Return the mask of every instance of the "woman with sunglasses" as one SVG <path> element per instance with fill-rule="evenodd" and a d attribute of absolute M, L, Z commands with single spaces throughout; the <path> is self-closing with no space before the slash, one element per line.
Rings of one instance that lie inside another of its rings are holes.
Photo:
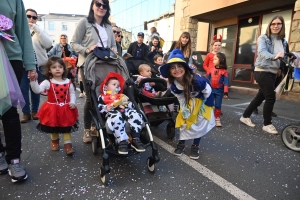
<path fill-rule="evenodd" d="M 33 9 L 27 9 L 26 11 L 27 19 L 30 30 L 32 41 L 33 47 L 36 54 L 37 64 L 38 82 L 43 82 L 43 77 L 41 73 L 42 72 L 42 68 L 48 60 L 46 49 L 49 49 L 52 45 L 52 41 L 50 37 L 46 31 L 40 28 L 37 24 L 37 12 Z M 23 95 L 26 103 L 22 110 L 23 114 L 21 121 L 21 123 L 27 123 L 31 119 L 36 120 L 40 119 L 36 115 L 39 107 L 40 99 L 40 94 L 35 94 L 30 88 L 30 81 L 27 76 L 28 76 L 26 71 L 24 71 L 23 74 L 20 86 Z M 30 103 L 32 104 L 30 108 Z M 31 102 L 30 101 L 31 98 Z"/>
<path fill-rule="evenodd" d="M 99 37 L 100 36 L 104 47 L 108 47 L 114 50 L 117 49 L 115 40 L 114 35 L 110 21 L 109 22 L 110 11 L 109 0 L 92 0 L 90 5 L 88 17 L 84 18 L 79 21 L 71 41 L 71 46 L 73 50 L 79 54 L 77 66 L 80 67 L 80 71 L 84 85 L 84 89 L 86 86 L 83 70 L 83 63 L 85 62 L 86 56 L 96 48 L 97 46 L 102 47 Z M 95 129 L 91 127 L 92 121 L 92 117 L 89 112 L 90 107 L 91 109 L 90 95 L 89 91 L 85 89 L 87 98 L 86 99 L 84 107 L 84 124 L 83 143 L 91 143 L 90 131 Z M 99 35 L 98 37 L 97 31 Z"/>
<path fill-rule="evenodd" d="M 76 56 L 76 54 L 72 49 L 70 45 L 68 43 L 68 38 L 66 34 L 61 34 L 60 36 L 60 40 L 59 44 L 57 44 L 47 53 L 48 57 L 55 56 L 62 57 L 60 58 Z"/>
<path fill-rule="evenodd" d="M 112 28 L 113 30 L 114 35 L 116 42 L 117 49 L 118 55 L 122 56 L 122 49 L 121 45 L 118 41 L 119 36 L 120 38 L 120 33 L 122 32 L 120 32 L 118 27 L 114 25 Z"/>
<path fill-rule="evenodd" d="M 275 87 L 276 76 L 281 64 L 279 58 L 283 58 L 285 54 L 289 52 L 287 41 L 285 39 L 285 24 L 284 20 L 282 16 L 274 16 L 270 21 L 266 29 L 266 33 L 261 35 L 258 39 L 257 44 L 257 57 L 255 62 L 254 77 L 259 86 L 258 92 L 255 98 L 251 102 L 244 112 L 240 119 L 241 122 L 251 127 L 255 127 L 255 124 L 251 121 L 250 117 L 254 110 L 265 100 L 263 108 L 263 115 L 264 121 L 262 129 L 266 132 L 270 134 L 278 134 L 278 132 L 272 124 L 272 113 L 274 105 L 276 100 Z"/>

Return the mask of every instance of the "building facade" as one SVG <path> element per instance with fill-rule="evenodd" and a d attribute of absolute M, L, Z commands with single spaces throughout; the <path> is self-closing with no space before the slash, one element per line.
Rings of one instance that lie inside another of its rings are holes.
<path fill-rule="evenodd" d="M 201 51 L 209 51 L 210 43 L 212 37 L 217 34 L 223 36 L 222 47 L 222 52 L 226 54 L 230 77 L 231 85 L 237 86 L 257 88 L 251 69 L 251 65 L 255 62 L 256 54 L 256 43 L 257 39 L 261 34 L 265 34 L 266 28 L 271 18 L 275 15 L 280 15 L 284 17 L 286 28 L 286 38 L 289 43 L 291 51 L 300 51 L 300 44 L 298 43 L 300 34 L 300 24 L 298 20 L 300 19 L 300 13 L 294 12 L 299 10 L 300 2 L 293 0 L 229 0 L 225 1 L 215 0 L 210 0 L 208 4 L 206 0 L 176 0 L 175 9 L 175 21 L 181 23 L 175 23 L 174 32 L 174 38 L 178 37 L 184 31 L 190 32 L 192 39 L 192 46 L 194 50 Z"/>
<path fill-rule="evenodd" d="M 174 20 L 174 6 L 175 0 L 125 0 L 110 0 L 111 14 L 110 20 L 114 23 L 124 31 L 126 31 L 123 41 L 130 44 L 131 42 L 136 41 L 137 36 L 138 32 L 144 32 L 145 36 L 144 43 L 149 43 L 150 28 L 153 26 L 157 28 L 158 32 L 165 41 L 165 44 L 163 48 L 164 52 L 170 47 L 171 41 L 173 40 L 173 36 L 174 28 L 173 30 Z"/>
<path fill-rule="evenodd" d="M 52 38 L 53 44 L 54 45 L 58 43 L 59 43 L 61 34 L 66 34 L 68 37 L 69 42 L 70 42 L 78 22 L 81 18 L 86 17 L 85 15 L 64 14 L 59 14 L 51 13 L 47 15 L 43 15 L 39 17 L 41 19 L 37 23 L 40 27 L 47 31 L 47 32 L 50 36 Z"/>

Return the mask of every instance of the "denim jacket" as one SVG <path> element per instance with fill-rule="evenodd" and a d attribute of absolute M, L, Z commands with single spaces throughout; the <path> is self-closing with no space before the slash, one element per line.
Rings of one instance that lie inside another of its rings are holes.
<path fill-rule="evenodd" d="M 257 54 L 258 56 L 256 60 L 254 65 L 259 68 L 267 70 L 276 56 L 277 55 L 273 55 L 274 47 L 274 41 L 271 37 L 270 39 L 265 33 L 258 38 L 258 45 Z M 289 51 L 287 42 L 283 37 L 282 42 L 284 50 L 284 53 L 288 53 Z"/>
<path fill-rule="evenodd" d="M 61 45 L 59 44 L 57 44 L 47 53 L 48 57 L 55 56 L 61 57 L 62 55 Z M 71 52 L 70 57 L 75 56 L 76 56 L 75 52 L 72 50 L 70 45 L 68 44 L 67 43 L 67 47 L 70 52 Z"/>

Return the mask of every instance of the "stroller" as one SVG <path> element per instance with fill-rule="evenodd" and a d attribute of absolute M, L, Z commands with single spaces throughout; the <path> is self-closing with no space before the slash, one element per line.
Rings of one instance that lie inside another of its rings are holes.
<path fill-rule="evenodd" d="M 118 154 L 118 148 L 114 136 L 112 132 L 108 127 L 105 121 L 105 117 L 99 112 L 98 107 L 98 103 L 102 99 L 98 100 L 98 96 L 100 95 L 100 84 L 105 78 L 109 72 L 115 72 L 121 74 L 124 78 L 126 82 L 124 88 L 124 94 L 128 96 L 130 101 L 133 103 L 137 111 L 142 115 L 144 123 L 140 138 L 146 148 L 150 146 L 152 149 L 152 154 L 148 157 L 147 161 L 147 165 L 148 169 L 151 173 L 155 173 L 156 169 L 156 163 L 158 163 L 160 159 L 158 156 L 158 150 L 153 140 L 152 134 L 150 129 L 149 122 L 145 114 L 138 107 L 134 97 L 134 88 L 133 83 L 130 78 L 126 65 L 123 59 L 118 56 L 116 60 L 106 61 L 99 59 L 93 52 L 87 56 L 84 70 L 86 85 L 86 90 L 90 92 L 90 101 L 92 105 L 90 112 L 92 116 L 93 122 L 96 128 L 96 135 L 91 134 L 92 138 L 92 152 L 96 155 L 98 147 L 101 147 L 103 155 L 102 163 L 100 167 L 100 174 L 101 180 L 104 185 L 108 184 L 110 178 L 109 175 L 110 171 L 109 162 L 109 155 L 112 154 L 119 156 L 132 156 L 138 153 L 129 147 L 127 155 L 122 155 Z M 128 122 L 126 125 L 126 130 L 127 134 L 130 134 L 130 128 Z"/>
<path fill-rule="evenodd" d="M 285 63 L 287 69 L 287 73 L 286 76 L 278 86 L 275 90 L 275 91 L 279 96 L 284 91 L 288 91 L 295 87 L 296 82 L 294 82 L 294 78 L 300 80 L 300 56 L 297 52 L 293 52 L 293 57 L 296 56 L 296 59 L 294 60 L 288 58 L 287 60 L 283 59 L 280 60 Z M 299 152 L 300 152 L 300 122 L 296 123 L 293 123 L 288 125 L 284 127 L 281 133 L 281 138 L 286 147 L 294 151 Z M 300 82 L 299 81 L 296 83 L 300 85 Z M 291 56 L 287 54 L 286 56 Z"/>
<path fill-rule="evenodd" d="M 166 120 L 170 122 L 167 125 L 167 135 L 168 139 L 173 139 L 175 135 L 175 112 L 171 112 L 171 111 L 168 105 L 172 104 L 178 99 L 174 96 L 155 98 L 147 96 L 142 93 L 143 84 L 149 82 L 154 82 L 160 85 L 161 90 L 167 90 L 167 83 L 163 78 L 159 78 L 160 72 L 147 60 L 130 57 L 130 58 L 126 59 L 125 61 L 132 80 L 135 80 L 138 73 L 138 68 L 140 64 L 146 64 L 151 67 L 152 77 L 143 79 L 140 82 L 135 88 L 135 92 L 136 102 L 138 102 L 140 108 L 146 115 L 150 122 L 151 126 L 157 126 Z M 164 106 L 165 110 L 161 111 L 159 108 L 160 106 Z M 149 106 L 151 107 L 149 110 Z"/>

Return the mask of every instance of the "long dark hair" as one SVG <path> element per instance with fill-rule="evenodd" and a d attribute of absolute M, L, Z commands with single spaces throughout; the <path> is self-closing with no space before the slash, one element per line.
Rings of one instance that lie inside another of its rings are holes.
<path fill-rule="evenodd" d="M 53 57 L 50 57 L 45 65 L 45 69 L 43 75 L 47 78 L 45 79 L 49 80 L 54 77 L 53 76 L 50 71 L 50 68 L 53 64 L 58 62 L 59 64 L 63 66 L 64 71 L 62 75 L 62 79 L 68 78 L 67 77 L 68 71 L 64 62 L 61 58 L 56 56 L 51 56 Z"/>
<path fill-rule="evenodd" d="M 189 33 L 190 32 L 183 32 L 180 36 L 178 42 L 177 40 L 175 47 L 173 48 L 177 48 L 179 49 L 183 52 L 184 56 L 184 58 L 189 58 L 191 54 L 191 37 Z M 185 37 L 189 39 L 186 45 L 184 47 L 183 44 L 181 42 L 181 38 L 184 37 Z"/>
<path fill-rule="evenodd" d="M 277 36 L 277 40 L 278 38 L 279 40 L 285 38 L 285 22 L 282 16 L 278 15 L 277 15 L 273 17 L 270 21 L 267 27 L 266 31 L 266 35 L 269 37 L 271 37 L 271 30 L 270 30 L 272 22 L 276 19 L 279 19 L 281 21 L 282 25 L 281 29 Z"/>
<path fill-rule="evenodd" d="M 193 71 L 189 70 L 186 68 L 185 67 L 185 72 L 183 76 L 182 83 L 183 81 L 183 87 L 185 100 L 188 105 L 189 101 L 191 98 L 190 94 L 193 90 L 193 83 L 194 75 Z M 167 72 L 167 77 L 170 84 L 174 84 L 175 79 L 172 75 L 171 77 L 170 71 L 171 67 L 169 67 L 169 70 Z M 182 65 L 179 63 L 175 63 L 173 64 Z"/>
<path fill-rule="evenodd" d="M 110 11 L 109 0 L 102 0 L 105 5 L 107 5 L 107 10 L 105 16 L 104 16 L 100 25 L 102 26 L 107 24 L 111 25 L 111 22 L 109 21 Z M 89 23 L 95 23 L 94 13 L 93 8 L 92 10 L 94 3 L 98 0 L 92 0 L 90 7 L 89 12 L 87 19 Z"/>
<path fill-rule="evenodd" d="M 217 52 L 215 55 L 218 57 L 219 61 L 219 68 L 222 69 L 227 69 L 226 58 L 225 54 L 220 52 Z"/>

